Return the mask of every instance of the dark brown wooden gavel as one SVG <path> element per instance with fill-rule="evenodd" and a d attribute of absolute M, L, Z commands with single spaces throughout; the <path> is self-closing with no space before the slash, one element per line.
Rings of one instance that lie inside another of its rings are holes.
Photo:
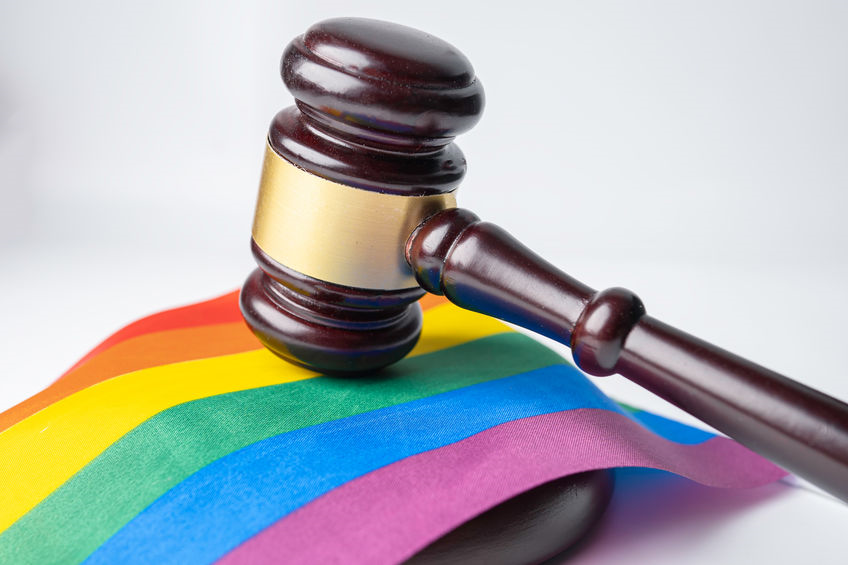
<path fill-rule="evenodd" d="M 647 316 L 638 296 L 620 287 L 597 292 L 544 261 L 500 228 L 455 205 L 455 191 L 465 171 L 465 158 L 452 139 L 478 122 L 484 103 L 483 89 L 467 59 L 451 45 L 418 30 L 371 20 L 337 19 L 318 23 L 288 46 L 282 58 L 282 75 L 297 104 L 278 113 L 271 124 L 251 246 L 260 267 L 249 276 L 241 295 L 242 314 L 254 332 L 269 349 L 293 363 L 332 375 L 370 372 L 402 359 L 413 348 L 421 330 L 421 313 L 416 301 L 426 292 L 443 295 L 461 307 L 512 322 L 570 346 L 577 365 L 589 375 L 620 374 L 840 498 L 848 502 L 848 405 Z"/>

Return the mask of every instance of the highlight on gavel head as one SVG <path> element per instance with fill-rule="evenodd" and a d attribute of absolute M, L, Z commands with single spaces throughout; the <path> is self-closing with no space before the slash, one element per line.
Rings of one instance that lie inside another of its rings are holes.
<path fill-rule="evenodd" d="M 296 102 L 276 115 L 270 126 L 252 234 L 252 250 L 259 267 L 249 276 L 241 292 L 240 303 L 244 319 L 266 347 L 291 362 L 327 374 L 357 374 L 374 370 L 399 360 L 413 348 L 421 331 L 421 313 L 416 301 L 424 294 L 403 255 L 409 235 L 427 216 L 456 205 L 454 193 L 466 170 L 465 157 L 452 140 L 478 122 L 484 103 L 483 89 L 467 59 L 450 44 L 423 32 L 395 24 L 359 18 L 339 18 L 319 22 L 285 48 L 281 63 L 282 78 Z"/>

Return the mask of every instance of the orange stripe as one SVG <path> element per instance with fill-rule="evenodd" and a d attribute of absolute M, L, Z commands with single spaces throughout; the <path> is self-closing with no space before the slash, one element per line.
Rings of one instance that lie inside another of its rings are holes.
<path fill-rule="evenodd" d="M 97 355 L 119 343 L 138 336 L 151 333 L 182 328 L 237 322 L 242 319 L 238 306 L 238 297 L 239 291 L 234 291 L 214 299 L 160 312 L 135 321 L 113 334 L 88 353 L 60 377 L 60 381 Z"/>
<path fill-rule="evenodd" d="M 111 345 L 104 346 L 109 340 L 98 346 L 102 351 L 95 350 L 62 377 L 47 388 L 0 414 L 0 432 L 51 404 L 96 383 L 130 372 L 155 366 L 238 353 L 258 349 L 262 347 L 241 319 L 237 304 L 237 293 L 232 293 L 215 300 L 193 305 L 200 307 L 193 312 L 187 312 L 192 306 L 159 313 L 129 325 L 127 328 L 147 328 L 150 332 L 134 336 L 121 330 L 112 336 L 110 340 L 120 335 Z M 213 319 L 229 314 L 221 306 L 234 310 L 238 317 L 239 322 L 161 330 L 151 329 L 156 327 L 165 328 L 176 323 L 190 321 L 190 316 L 202 312 L 202 308 L 216 302 L 211 311 Z M 447 302 L 445 298 L 427 294 L 420 302 L 422 308 L 426 310 Z M 174 320 L 169 319 L 168 314 L 173 312 L 177 314 Z"/>
<path fill-rule="evenodd" d="M 128 339 L 117 344 L 66 374 L 62 379 L 55 382 L 45 389 L 0 414 L 0 432 L 53 403 L 96 383 L 130 372 L 154 366 L 237 353 L 258 349 L 262 346 L 243 322 L 209 326 L 167 330 Z"/>
<path fill-rule="evenodd" d="M 448 300 L 443 296 L 438 296 L 430 293 L 424 295 L 419 301 L 420 306 L 423 310 L 427 310 L 434 307 L 439 305 L 448 303 Z"/>

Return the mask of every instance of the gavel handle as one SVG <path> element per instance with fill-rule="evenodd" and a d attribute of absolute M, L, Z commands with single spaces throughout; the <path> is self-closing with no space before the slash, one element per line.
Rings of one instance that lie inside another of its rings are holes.
<path fill-rule="evenodd" d="M 588 374 L 603 376 L 617 373 L 647 389 L 796 474 L 848 503 L 848 405 L 842 402 L 649 317 L 638 297 L 626 289 L 614 288 L 599 292 L 577 281 L 533 253 L 504 230 L 463 209 L 449 209 L 430 217 L 417 228 L 407 243 L 406 257 L 423 289 L 442 295 L 461 307 L 505 320 L 556 340 L 570 347 L 577 365 Z"/>

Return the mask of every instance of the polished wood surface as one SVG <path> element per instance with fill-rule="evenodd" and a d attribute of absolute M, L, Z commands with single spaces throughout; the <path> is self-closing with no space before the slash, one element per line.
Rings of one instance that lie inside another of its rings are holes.
<path fill-rule="evenodd" d="M 844 403 L 665 324 L 645 314 L 645 307 L 636 295 L 626 289 L 614 288 L 597 292 L 544 261 L 496 225 L 484 222 L 468 210 L 452 209 L 434 215 L 419 226 L 408 242 L 407 257 L 420 284 L 429 292 L 444 295 L 459 306 L 515 323 L 570 346 L 577 365 L 588 374 L 603 376 L 618 373 L 644 387 L 793 472 L 848 502 L 848 406 Z"/>
<path fill-rule="evenodd" d="M 369 372 L 396 362 L 412 350 L 420 335 L 422 320 L 421 310 L 416 301 L 425 293 L 417 288 L 379 293 L 327 283 L 301 274 L 277 263 L 252 241 L 253 255 L 260 267 L 249 276 L 240 293 L 240 307 L 245 320 L 262 344 L 281 357 L 297 365 L 335 375 L 353 375 Z"/>
<path fill-rule="evenodd" d="M 576 474 L 546 483 L 519 495 L 485 512 L 442 537 L 408 561 L 408 565 L 465 565 L 469 564 L 504 565 L 519 563 L 538 563 L 562 553 L 564 549 L 571 548 L 585 536 L 599 519 L 613 492 L 613 473 L 607 469 Z"/>
<path fill-rule="evenodd" d="M 360 18 L 339 18 L 318 23 L 290 43 L 282 57 L 281 72 L 284 83 L 298 103 L 278 113 L 271 125 L 268 139 L 276 152 L 296 165 L 322 177 L 356 187 L 399 194 L 418 195 L 450 191 L 457 187 L 466 170 L 465 156 L 452 141 L 456 135 L 470 129 L 480 118 L 484 103 L 483 89 L 467 59 L 453 46 L 431 35 L 404 26 Z"/>

